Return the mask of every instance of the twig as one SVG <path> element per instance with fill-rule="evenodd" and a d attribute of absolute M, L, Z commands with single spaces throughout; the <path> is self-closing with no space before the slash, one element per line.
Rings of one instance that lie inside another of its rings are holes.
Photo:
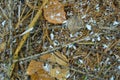
<path fill-rule="evenodd" d="M 18 60 L 15 59 L 14 62 L 23 61 L 27 60 L 30 59 L 28 60 L 35 59 L 40 56 L 54 51 L 58 50 L 71 44 L 77 43 L 81 41 L 84 41 L 88 36 L 85 37 L 79 40 L 77 40 L 73 42 L 71 42 L 67 44 L 62 45 L 59 47 L 54 48 L 50 50 L 48 50 L 44 52 L 33 55 L 29 56 L 25 58 L 22 58 Z"/>
<path fill-rule="evenodd" d="M 17 59 L 18 58 L 18 54 L 26 40 L 30 33 L 28 33 L 24 35 L 21 40 L 18 46 L 17 47 L 17 48 L 14 54 L 13 59 Z M 32 28 L 35 24 L 42 12 L 42 9 L 48 1 L 49 0 L 44 0 L 42 5 L 35 16 L 32 21 L 29 25 L 29 28 Z M 15 67 L 16 62 L 14 62 L 11 66 L 9 70 L 10 74 L 9 72 L 9 77 L 13 76 L 12 75 L 12 73 Z"/>

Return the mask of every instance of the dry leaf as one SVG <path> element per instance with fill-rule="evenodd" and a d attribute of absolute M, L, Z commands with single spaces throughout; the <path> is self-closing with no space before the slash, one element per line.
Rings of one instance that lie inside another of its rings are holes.
<path fill-rule="evenodd" d="M 49 75 L 48 75 L 47 71 L 46 73 L 43 69 L 38 70 L 34 75 L 33 73 L 31 76 L 31 80 L 56 80 L 53 78 Z"/>
<path fill-rule="evenodd" d="M 51 57 L 51 54 L 45 54 L 41 56 L 40 57 L 41 60 L 46 60 Z"/>
<path fill-rule="evenodd" d="M 0 52 L 3 52 L 5 48 L 6 42 L 2 42 L 1 44 L 0 42 Z"/>
<path fill-rule="evenodd" d="M 42 62 L 38 62 L 34 60 L 32 60 L 29 65 L 27 70 L 27 74 L 30 75 L 31 79 L 32 80 L 54 80 L 54 78 L 49 75 L 47 74 L 49 73 L 44 70 L 42 65 L 44 64 Z"/>
<path fill-rule="evenodd" d="M 54 69 L 51 65 L 49 75 L 53 76 L 51 77 L 55 77 L 59 80 L 66 80 L 67 78 L 68 73 L 69 75 L 69 69 L 65 68 L 61 68 L 58 66 L 54 66 Z M 67 56 L 65 56 L 58 51 L 51 55 L 50 59 L 49 57 L 49 61 L 51 61 L 53 63 L 59 63 L 57 64 L 61 65 L 65 67 L 68 67 L 69 66 L 68 61 L 69 60 L 65 57 Z"/>
<path fill-rule="evenodd" d="M 50 75 L 53 77 L 55 77 L 59 80 L 66 80 L 68 75 L 69 75 L 69 70 L 67 69 L 61 69 L 61 68 L 57 66 L 57 67 L 52 68 L 51 66 L 49 74 Z"/>
<path fill-rule="evenodd" d="M 64 6 L 57 0 L 50 0 L 46 6 L 45 6 L 43 10 L 44 10 L 44 16 L 47 21 L 54 24 L 62 24 L 66 19 L 66 15 L 65 17 L 66 14 L 64 10 Z"/>
<path fill-rule="evenodd" d="M 43 63 L 42 62 L 38 62 L 34 60 L 31 60 L 31 61 L 27 69 L 27 74 L 30 75 L 34 74 L 35 73 L 40 69 L 44 69 L 42 67 Z"/>
<path fill-rule="evenodd" d="M 68 19 L 68 29 L 71 30 L 69 31 L 73 33 L 79 30 L 81 30 L 79 29 L 83 27 L 83 22 L 81 18 L 79 17 L 81 16 L 72 16 L 72 17 Z"/>
<path fill-rule="evenodd" d="M 31 80 L 55 80 L 54 77 L 58 79 L 59 80 L 66 80 L 67 78 L 68 73 L 69 75 L 69 69 L 67 68 L 62 68 L 58 66 L 55 66 L 54 69 L 50 63 L 49 66 L 49 71 L 44 70 L 43 65 L 43 63 L 42 62 L 38 62 L 34 60 L 32 60 L 29 65 L 27 70 L 27 74 L 31 76 Z M 48 60 L 53 63 L 58 63 L 58 64 L 63 66 L 68 67 L 68 59 L 65 57 L 67 56 L 65 56 L 58 51 L 57 51 L 53 54 L 47 54 L 40 56 L 40 59 L 44 60 Z"/>
<path fill-rule="evenodd" d="M 64 66 L 68 66 L 68 59 L 65 57 L 67 56 L 65 56 L 59 52 L 54 52 L 56 53 L 52 55 L 49 59 L 49 61 L 53 62 L 54 63 L 58 63 L 60 65 Z M 55 54 L 56 54 L 56 55 L 55 56 Z"/>

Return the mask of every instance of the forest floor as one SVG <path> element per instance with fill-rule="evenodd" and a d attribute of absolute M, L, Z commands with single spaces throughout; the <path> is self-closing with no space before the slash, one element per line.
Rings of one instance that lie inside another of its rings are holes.
<path fill-rule="evenodd" d="M 0 0 L 0 80 L 119 80 L 120 78 L 120 0 Z"/>

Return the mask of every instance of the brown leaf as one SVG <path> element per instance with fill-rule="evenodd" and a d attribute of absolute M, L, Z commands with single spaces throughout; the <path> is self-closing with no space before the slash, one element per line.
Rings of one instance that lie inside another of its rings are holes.
<path fill-rule="evenodd" d="M 57 66 L 58 67 L 51 68 L 53 67 L 51 67 L 49 75 L 52 75 L 50 76 L 55 77 L 59 80 L 66 80 L 68 73 L 69 75 L 69 70 L 67 69 L 61 69 L 61 68 Z"/>
<path fill-rule="evenodd" d="M 68 28 L 70 31 L 70 32 L 74 33 L 79 30 L 80 30 L 80 27 L 81 29 L 84 25 L 83 24 L 82 18 L 81 20 L 80 16 L 79 16 L 75 15 L 77 16 L 72 16 L 72 17 L 68 19 Z"/>
<path fill-rule="evenodd" d="M 42 62 L 38 62 L 34 60 L 31 60 L 31 61 L 27 69 L 27 74 L 30 75 L 34 74 L 35 73 L 40 69 L 44 69 L 42 67 L 43 63 Z"/>
<path fill-rule="evenodd" d="M 41 56 L 40 57 L 41 60 L 46 60 L 51 57 L 51 54 L 45 54 Z"/>
<path fill-rule="evenodd" d="M 67 56 L 65 56 L 59 52 L 58 51 L 54 53 L 56 54 L 51 54 L 53 55 L 49 58 L 49 62 L 50 61 L 54 63 L 58 63 L 60 65 L 64 66 L 68 66 L 68 59 L 65 57 Z"/>
<path fill-rule="evenodd" d="M 69 75 L 69 69 L 67 68 L 62 68 L 58 66 L 54 66 L 54 69 L 51 64 L 49 75 L 52 75 L 50 76 L 55 77 L 59 80 L 66 80 L 67 78 L 68 73 Z M 57 63 L 62 66 L 67 67 L 69 66 L 68 61 L 68 60 L 65 55 L 64 55 L 58 51 L 57 50 L 54 54 L 53 53 L 49 59 L 49 61 L 51 61 L 53 63 Z"/>
<path fill-rule="evenodd" d="M 54 24 L 62 24 L 66 19 L 66 15 L 65 17 L 66 14 L 64 10 L 64 6 L 57 0 L 50 0 L 46 6 L 45 6 L 43 10 L 44 10 L 44 16 L 47 21 Z"/>
<path fill-rule="evenodd" d="M 44 70 L 42 65 L 44 64 L 42 62 L 38 62 L 34 60 L 32 60 L 29 65 L 27 70 L 27 74 L 30 75 L 31 79 L 32 80 L 56 80 L 54 78 L 49 75 L 47 74 L 49 73 Z"/>
<path fill-rule="evenodd" d="M 48 75 L 47 71 L 46 73 L 43 69 L 38 70 L 36 73 L 35 73 L 31 75 L 31 80 L 56 80 L 53 78 L 49 75 Z"/>

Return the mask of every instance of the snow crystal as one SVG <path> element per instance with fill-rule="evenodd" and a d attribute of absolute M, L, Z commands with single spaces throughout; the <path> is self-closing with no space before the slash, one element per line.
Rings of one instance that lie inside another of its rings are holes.
<path fill-rule="evenodd" d="M 54 46 L 58 46 L 59 44 L 60 43 L 56 40 L 53 42 Z"/>
<path fill-rule="evenodd" d="M 73 36 L 71 33 L 70 35 L 71 39 Z"/>
<path fill-rule="evenodd" d="M 4 26 L 6 22 L 6 21 L 5 19 L 2 23 L 2 26 Z"/>
<path fill-rule="evenodd" d="M 92 26 L 87 24 L 86 27 L 88 30 L 91 30 L 92 27 L 90 27 Z"/>
<path fill-rule="evenodd" d="M 44 70 L 49 72 L 50 70 L 50 65 L 46 63 L 43 67 Z"/>
<path fill-rule="evenodd" d="M 79 59 L 79 61 L 82 65 L 83 64 L 83 60 Z"/>
<path fill-rule="evenodd" d="M 58 13 L 57 12 L 56 16 L 60 16 L 62 14 Z"/>
<path fill-rule="evenodd" d="M 82 19 L 86 18 L 86 15 L 84 15 L 83 14 Z"/>
<path fill-rule="evenodd" d="M 50 35 L 51 40 L 54 40 L 54 34 L 52 32 Z"/>
<path fill-rule="evenodd" d="M 100 8 L 98 3 L 96 6 L 96 10 L 99 11 L 99 7 Z"/>
<path fill-rule="evenodd" d="M 120 69 L 120 64 L 118 67 L 119 71 Z"/>
<path fill-rule="evenodd" d="M 113 25 L 118 25 L 120 23 L 116 21 L 115 22 L 114 20 Z"/>
<path fill-rule="evenodd" d="M 96 41 L 94 40 L 96 39 L 92 38 L 92 42 Z"/>
<path fill-rule="evenodd" d="M 88 35 L 85 39 L 86 41 L 90 40 L 90 37 Z"/>
<path fill-rule="evenodd" d="M 98 36 L 97 39 L 99 42 L 101 40 L 100 36 Z"/>
<path fill-rule="evenodd" d="M 110 79 L 110 80 L 114 80 L 114 76 L 113 75 Z"/>
<path fill-rule="evenodd" d="M 60 73 L 57 69 L 56 72 L 56 74 L 59 74 Z"/>
<path fill-rule="evenodd" d="M 107 48 L 109 47 L 105 44 L 103 44 L 103 47 L 104 49 Z"/>

